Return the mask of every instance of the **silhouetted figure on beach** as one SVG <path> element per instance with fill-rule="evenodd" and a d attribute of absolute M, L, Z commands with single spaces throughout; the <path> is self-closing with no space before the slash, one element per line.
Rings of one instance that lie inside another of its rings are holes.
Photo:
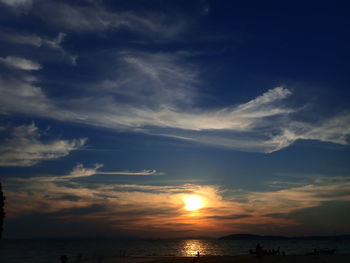
<path fill-rule="evenodd" d="M 262 260 L 263 258 L 264 253 L 263 248 L 260 244 L 259 242 L 256 246 L 256 255 L 260 262 Z"/>
<path fill-rule="evenodd" d="M 193 257 L 192 263 L 197 262 L 197 261 L 200 256 L 200 252 L 198 250 L 197 253 L 195 257 Z"/>
<path fill-rule="evenodd" d="M 249 249 L 249 254 L 254 255 L 256 255 L 259 260 L 261 261 L 263 258 L 263 256 L 280 256 L 281 254 L 280 248 L 279 246 L 277 250 L 275 249 L 263 249 L 263 246 L 258 243 L 255 248 L 255 250 L 251 249 Z"/>
<path fill-rule="evenodd" d="M 61 263 L 66 263 L 68 261 L 68 257 L 65 255 L 63 255 L 60 257 Z"/>
<path fill-rule="evenodd" d="M 256 249 L 257 254 L 258 252 L 262 252 L 262 247 L 259 242 L 258 244 L 257 242 Z"/>
<path fill-rule="evenodd" d="M 4 219 L 5 217 L 5 213 L 4 208 L 5 202 L 4 204 L 5 196 L 3 194 L 2 190 L 2 186 L 0 182 L 0 241 L 2 237 L 3 225 Z"/>

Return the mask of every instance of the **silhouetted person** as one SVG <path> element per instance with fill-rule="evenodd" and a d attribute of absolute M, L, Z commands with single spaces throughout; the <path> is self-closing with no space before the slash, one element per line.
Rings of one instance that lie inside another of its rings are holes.
<path fill-rule="evenodd" d="M 63 255 L 60 257 L 61 263 L 66 263 L 68 261 L 68 257 L 65 255 Z"/>
<path fill-rule="evenodd" d="M 2 237 L 3 225 L 4 220 L 5 216 L 4 205 L 5 195 L 4 197 L 2 190 L 2 186 L 0 182 L 0 241 Z"/>
<path fill-rule="evenodd" d="M 264 254 L 263 248 L 260 244 L 259 242 L 256 246 L 256 253 L 257 257 L 259 260 L 260 262 L 263 258 L 263 254 Z"/>

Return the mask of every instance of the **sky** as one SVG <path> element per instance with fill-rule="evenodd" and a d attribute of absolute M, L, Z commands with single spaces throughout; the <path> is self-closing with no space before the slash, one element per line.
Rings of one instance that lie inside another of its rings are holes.
<path fill-rule="evenodd" d="M 85 237 L 139 237 L 143 238 L 214 237 L 237 233 L 296 236 L 350 234 L 350 145 L 349 34 L 349 22 L 345 1 L 219 1 L 200 0 L 182 1 L 131 0 L 127 1 L 95 0 L 60 1 L 46 0 L 0 0 L 0 177 L 6 197 L 4 234 L 7 238 Z M 187 200 L 196 200 L 200 203 L 195 210 Z"/>

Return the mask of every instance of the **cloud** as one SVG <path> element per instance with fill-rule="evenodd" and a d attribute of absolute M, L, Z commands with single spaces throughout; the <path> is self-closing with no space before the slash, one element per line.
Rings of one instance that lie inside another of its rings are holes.
<path fill-rule="evenodd" d="M 32 6 L 33 2 L 33 0 L 0 0 L 0 2 L 18 11 L 22 12 L 26 12 L 30 10 Z"/>
<path fill-rule="evenodd" d="M 240 105 L 216 109 L 204 109 L 194 106 L 201 96 L 197 87 L 200 83 L 198 75 L 195 69 L 183 62 L 182 55 L 159 53 L 154 54 L 134 52 L 120 52 L 121 61 L 118 67 L 121 78 L 106 80 L 89 87 L 89 91 L 93 93 L 94 99 L 88 97 L 74 100 L 78 109 L 73 112 L 81 112 L 83 116 L 88 116 L 86 120 L 98 126 L 104 126 L 117 129 L 136 129 L 148 133 L 187 139 L 200 142 L 209 140 L 200 138 L 207 137 L 220 137 L 226 131 L 245 132 L 261 127 L 268 126 L 273 120 L 266 120 L 273 117 L 284 117 L 298 110 L 284 106 L 282 101 L 291 96 L 291 91 L 283 87 L 278 87 L 270 90 L 253 100 Z M 100 114 L 87 109 L 86 104 L 100 109 Z M 213 131 L 218 131 L 221 135 L 215 134 L 207 135 Z M 237 141 L 243 139 L 235 137 Z"/>
<path fill-rule="evenodd" d="M 17 44 L 26 45 L 32 46 L 37 48 L 44 47 L 55 50 L 61 53 L 63 57 L 69 60 L 72 65 L 76 65 L 77 56 L 71 54 L 67 51 L 61 45 L 67 35 L 63 32 L 59 32 L 57 36 L 52 39 L 34 34 L 30 34 L 14 32 L 10 30 L 6 30 L 1 32 L 0 33 L 0 37 L 1 41 Z"/>
<path fill-rule="evenodd" d="M 22 6 L 31 5 L 33 1 L 34 0 L 1 0 L 1 2 L 9 6 L 14 7 L 18 7 Z"/>
<path fill-rule="evenodd" d="M 78 164 L 72 171 L 69 175 L 57 177 L 55 177 L 54 176 L 54 180 L 60 179 L 58 180 L 68 180 L 76 178 L 84 177 L 88 177 L 96 174 L 113 175 L 140 175 L 144 176 L 155 175 L 163 175 L 163 173 L 160 173 L 155 170 L 145 170 L 130 172 L 132 171 L 99 171 L 99 168 L 103 167 L 103 164 L 95 164 L 95 168 L 85 168 L 82 164 Z M 53 177 L 49 177 L 48 179 L 52 179 Z"/>
<path fill-rule="evenodd" d="M 103 172 L 104 171 L 98 172 L 99 174 L 114 175 L 142 175 L 146 176 L 153 175 L 163 175 L 163 173 L 159 172 L 158 172 L 155 170 L 143 170 L 139 171 L 134 171 L 136 172 L 128 171 L 121 171 Z"/>
<path fill-rule="evenodd" d="M 270 112 L 266 112 L 265 110 L 261 110 L 261 106 L 267 105 L 268 107 L 267 109 L 271 108 L 271 104 L 277 101 L 279 101 L 288 97 L 293 94 L 292 93 L 291 91 L 283 87 L 276 87 L 278 88 L 271 89 L 266 92 L 262 95 L 252 100 L 237 107 L 237 111 L 245 113 L 249 115 L 249 113 L 253 113 L 253 117 L 255 117 L 258 112 L 261 115 L 256 117 L 261 117 L 262 117 L 274 115 L 279 113 L 279 111 L 273 110 Z M 282 113 L 286 111 L 281 111 Z"/>
<path fill-rule="evenodd" d="M 153 116 L 153 123 L 146 123 L 143 125 L 154 125 L 173 128 L 198 131 L 205 130 L 220 130 L 243 131 L 247 131 L 253 128 L 253 127 L 263 125 L 263 118 L 285 114 L 294 112 L 296 110 L 288 109 L 273 104 L 285 98 L 291 94 L 288 89 L 282 87 L 278 87 L 268 91 L 260 97 L 249 102 L 235 107 L 222 108 L 217 110 L 206 110 L 194 109 L 193 112 L 184 112 L 170 108 L 166 108 L 154 113 Z M 145 116 L 145 122 L 149 119 Z M 145 115 L 148 115 L 146 111 Z"/>
<path fill-rule="evenodd" d="M 83 6 L 74 5 L 61 2 L 50 1 L 44 3 L 38 7 L 37 13 L 50 23 L 56 25 L 63 27 L 68 30 L 76 31 L 91 32 L 111 30 L 127 30 L 145 36 L 151 36 L 155 38 L 170 38 L 182 32 L 184 28 L 184 18 L 177 20 L 174 16 L 171 20 L 162 13 L 152 12 L 112 11 L 109 10 L 103 6 L 102 2 L 92 2 Z"/>
<path fill-rule="evenodd" d="M 316 140 L 324 142 L 329 142 L 341 145 L 349 145 L 350 127 L 350 113 L 343 113 L 336 116 L 333 116 L 327 119 L 322 119 L 315 123 L 309 123 L 298 121 L 291 121 L 281 128 L 280 134 L 274 137 L 270 140 L 266 142 L 266 145 L 269 145 L 276 150 L 278 150 L 287 147 L 297 140 Z"/>
<path fill-rule="evenodd" d="M 310 125 L 304 124 L 304 128 L 301 123 L 296 123 L 294 126 L 300 129 L 302 126 L 306 131 L 300 135 L 299 135 L 301 139 L 318 140 L 326 142 L 332 142 L 338 144 L 345 145 L 349 144 L 350 126 L 350 114 L 342 114 L 335 116 L 325 120 L 321 120 L 315 125 Z M 297 136 L 298 136 L 297 130 L 296 132 Z"/>
<path fill-rule="evenodd" d="M 282 86 L 269 89 L 264 93 L 249 101 L 224 107 L 209 108 L 199 106 L 203 95 L 198 88 L 201 84 L 199 71 L 186 61 L 188 54 L 125 51 L 114 54 L 115 61 L 106 73 L 109 77 L 85 84 L 80 83 L 76 93 L 70 97 L 58 98 L 49 97 L 46 92 L 51 87 L 42 87 L 38 85 L 40 80 L 25 72 L 14 71 L 5 73 L 0 78 L 0 89 L 3 95 L 0 99 L 1 104 L 0 111 L 4 114 L 17 113 L 32 116 L 38 116 L 102 127 L 119 131 L 135 131 L 153 135 L 170 137 L 196 143 L 245 151 L 264 152 L 270 153 L 289 146 L 298 140 L 315 140 L 345 145 L 349 144 L 348 137 L 350 133 L 349 120 L 350 113 L 345 112 L 341 115 L 321 118 L 317 121 L 300 121 L 298 117 L 303 110 L 302 106 L 291 106 L 288 99 L 294 95 L 291 90 Z M 60 35 L 56 43 L 60 43 L 64 36 Z"/>
<path fill-rule="evenodd" d="M 38 70 L 42 68 L 40 64 L 34 61 L 27 59 L 19 57 L 13 56 L 8 56 L 4 58 L 0 57 L 0 62 L 6 65 L 23 70 L 30 70 L 28 71 L 34 70 Z"/>
<path fill-rule="evenodd" d="M 37 85 L 38 81 L 37 77 L 22 71 L 20 72 L 16 71 L 14 72 L 0 74 L 0 92 L 3 96 L 0 96 L 0 113 L 6 115 L 15 113 L 16 114 L 23 114 L 27 116 L 38 116 L 51 118 L 61 120 L 67 120 L 75 118 L 79 119 L 74 113 L 70 112 L 62 107 L 57 106 L 55 101 L 47 97 L 43 89 Z"/>
<path fill-rule="evenodd" d="M 24 113 L 35 115 L 40 115 L 44 114 L 46 115 L 50 112 L 55 112 L 55 108 L 50 101 L 46 96 L 43 91 L 40 87 L 35 86 L 35 78 L 29 75 L 25 75 L 6 75 L 0 76 L 0 88 L 2 96 L 0 98 L 1 104 L 0 109 L 2 114 L 15 113 Z"/>
<path fill-rule="evenodd" d="M 146 185 L 106 183 L 102 180 L 98 182 L 71 180 L 75 178 L 99 174 L 98 170 L 102 165 L 97 165 L 93 168 L 87 168 L 78 164 L 68 176 L 53 176 L 54 180 L 39 179 L 49 177 L 34 177 L 26 179 L 6 178 L 6 193 L 8 202 L 12 204 L 8 211 L 8 220 L 15 218 L 23 218 L 34 213 L 49 214 L 57 220 L 62 220 L 62 226 L 78 221 L 98 226 L 102 223 L 112 234 L 120 231 L 140 231 L 146 235 L 157 233 L 161 236 L 171 236 L 175 230 L 181 232 L 180 236 L 190 230 L 197 235 L 211 235 L 216 236 L 225 235 L 229 232 L 250 232 L 255 231 L 263 234 L 266 229 L 272 226 L 277 226 L 278 230 L 287 232 L 297 226 L 301 229 L 307 229 L 310 225 L 302 225 L 306 222 L 299 221 L 299 217 L 293 217 L 299 211 L 314 207 L 322 207 L 325 202 L 350 202 L 350 179 L 346 177 L 316 177 L 311 182 L 296 186 L 289 184 L 289 188 L 270 191 L 247 191 L 236 189 L 230 189 L 213 185 Z M 184 201 L 188 195 L 197 195 L 202 201 L 205 206 L 194 214 L 184 209 Z"/>
<path fill-rule="evenodd" d="M 61 44 L 64 40 L 66 36 L 66 34 L 61 32 L 59 32 L 57 36 L 53 39 L 42 38 L 42 45 L 47 46 L 60 52 L 64 58 L 68 59 L 68 60 L 71 64 L 75 66 L 78 56 L 74 55 L 73 55 L 64 49 Z"/>
<path fill-rule="evenodd" d="M 142 235 L 142 232 L 153 232 L 153 229 L 170 233 L 179 230 L 187 230 L 191 228 L 198 228 L 190 221 L 194 220 L 184 213 L 183 206 L 183 198 L 189 194 L 199 194 L 203 200 L 208 200 L 213 201 L 216 199 L 214 187 L 186 185 L 182 186 L 169 186 L 165 187 L 159 186 L 126 185 L 106 184 L 100 183 L 91 185 L 79 182 L 15 180 L 6 182 L 7 188 L 6 194 L 8 202 L 12 204 L 7 211 L 8 220 L 22 218 L 37 213 L 53 215 L 58 220 L 63 220 L 62 227 L 71 222 L 79 221 L 83 223 L 89 222 L 97 226 L 103 221 L 111 233 L 115 233 L 122 230 L 135 231 Z M 90 207 L 103 207 L 103 209 L 91 211 Z M 176 229 L 168 223 L 171 222 L 182 229 Z M 15 190 L 10 190 L 13 185 Z M 205 226 L 199 226 L 202 230 Z"/>
<path fill-rule="evenodd" d="M 32 34 L 24 34 L 26 33 L 19 34 L 15 32 L 7 31 L 3 32 L 0 32 L 1 40 L 2 41 L 4 41 L 17 44 L 22 44 L 38 47 L 42 46 L 43 42 L 43 40 L 40 36 Z"/>
<path fill-rule="evenodd" d="M 55 175 L 49 176 L 45 176 L 33 177 L 24 179 L 22 178 L 15 178 L 14 180 L 21 182 L 25 181 L 30 182 L 28 181 L 35 182 L 61 182 L 68 181 L 81 178 L 88 177 L 95 175 L 119 175 L 142 176 L 164 175 L 164 173 L 153 170 L 128 171 L 100 171 L 99 169 L 103 167 L 103 164 L 96 163 L 93 168 L 89 168 L 85 167 L 81 164 L 77 164 L 73 169 L 68 175 L 54 176 Z"/>
<path fill-rule="evenodd" d="M 53 48 L 56 49 L 62 50 L 61 44 L 66 36 L 66 34 L 61 32 L 60 32 L 57 37 L 52 40 L 47 39 L 43 39 L 42 42 L 44 44 L 48 45 L 48 46 Z"/>
<path fill-rule="evenodd" d="M 45 142 L 39 140 L 43 136 L 33 122 L 31 125 L 25 125 L 13 127 L 11 128 L 10 135 L 3 140 L 0 146 L 0 166 L 31 166 L 43 161 L 55 159 L 63 157 L 67 155 L 72 151 L 81 148 L 85 143 L 87 139 L 61 140 L 53 140 Z"/>
<path fill-rule="evenodd" d="M 267 192 L 248 192 L 242 193 L 242 197 L 246 200 L 247 207 L 257 213 L 264 213 L 264 211 L 268 211 L 268 213 L 272 213 L 287 214 L 302 209 L 320 206 L 322 202 L 337 201 L 350 201 L 350 178 L 348 177 L 336 176 L 338 177 L 318 177 L 313 179 L 312 182 L 302 185 L 293 186 L 288 182 L 284 185 L 292 187 L 275 191 Z"/>
<path fill-rule="evenodd" d="M 185 62 L 186 57 L 177 54 L 165 53 L 154 53 L 130 51 L 124 51 L 114 55 L 116 62 L 113 68 L 118 68 L 118 75 L 112 74 L 113 78 L 107 79 L 89 86 L 89 92 L 99 91 L 103 90 L 105 96 L 115 97 L 115 100 L 120 102 L 127 101 L 130 106 L 141 108 L 155 109 L 167 106 L 178 107 L 193 104 L 197 97 L 196 87 L 199 83 L 198 74 L 192 66 Z"/>
<path fill-rule="evenodd" d="M 87 111 L 82 115 L 89 116 L 91 123 L 116 129 L 123 129 L 136 130 L 150 134 L 165 136 L 222 147 L 226 147 L 241 150 L 270 152 L 276 150 L 276 146 L 269 141 L 279 133 L 280 129 L 288 120 L 288 116 L 300 110 L 286 106 L 285 100 L 292 95 L 291 91 L 284 87 L 277 87 L 272 89 L 252 100 L 242 104 L 216 109 L 204 109 L 196 106 L 202 95 L 197 87 L 201 84 L 197 70 L 183 61 L 184 57 L 180 54 L 129 52 L 120 52 L 121 60 L 118 66 L 121 78 L 107 80 L 89 87 L 93 90 L 99 91 L 103 90 L 103 98 L 96 93 L 94 101 L 87 99 L 77 100 L 80 109 L 84 111 L 84 103 L 93 104 L 103 112 L 103 116 L 98 116 L 95 112 Z M 105 107 L 100 105 L 109 105 Z"/>

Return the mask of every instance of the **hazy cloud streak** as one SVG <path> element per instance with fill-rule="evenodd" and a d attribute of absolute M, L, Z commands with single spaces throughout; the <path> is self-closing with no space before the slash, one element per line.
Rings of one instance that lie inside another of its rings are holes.
<path fill-rule="evenodd" d="M 27 59 L 19 57 L 13 56 L 8 56 L 4 58 L 0 57 L 0 62 L 4 64 L 18 69 L 25 70 L 37 70 L 41 69 L 41 65 L 38 63 L 34 61 Z"/>
<path fill-rule="evenodd" d="M 53 140 L 46 142 L 40 141 L 41 134 L 35 124 L 24 125 L 11 128 L 10 136 L 3 140 L 0 146 L 0 166 L 31 166 L 43 161 L 55 159 L 63 157 L 67 155 L 72 151 L 81 148 L 85 143 L 87 139 L 61 140 Z"/>

